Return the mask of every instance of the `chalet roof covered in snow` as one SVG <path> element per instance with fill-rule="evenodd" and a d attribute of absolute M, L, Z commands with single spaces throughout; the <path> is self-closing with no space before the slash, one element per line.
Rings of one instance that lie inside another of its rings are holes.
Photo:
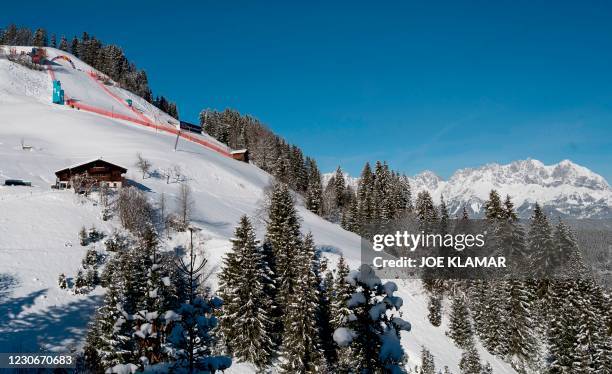
<path fill-rule="evenodd" d="M 105 166 L 118 171 L 122 173 L 126 173 L 127 169 L 121 166 L 112 163 L 102 159 L 102 158 L 92 160 L 82 163 L 78 164 L 67 167 L 68 168 L 61 169 L 55 172 L 56 176 L 60 177 L 59 176 L 68 172 L 73 173 L 77 173 L 82 172 L 92 167 L 101 166 Z"/>

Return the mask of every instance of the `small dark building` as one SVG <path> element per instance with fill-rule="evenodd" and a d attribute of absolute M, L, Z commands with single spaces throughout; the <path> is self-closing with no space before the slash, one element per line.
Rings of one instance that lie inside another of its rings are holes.
<path fill-rule="evenodd" d="M 30 186 L 32 185 L 30 181 L 26 181 L 18 179 L 7 179 L 4 184 L 7 186 Z"/>
<path fill-rule="evenodd" d="M 104 183 L 109 187 L 114 188 L 118 188 L 122 186 L 124 182 L 124 178 L 123 174 L 127 173 L 127 169 L 104 160 L 100 159 L 90 161 L 69 167 L 55 172 L 57 178 L 56 183 L 56 188 L 71 188 L 73 178 L 78 177 L 84 177 L 86 184 L 90 186 L 99 186 Z"/>
<path fill-rule="evenodd" d="M 193 124 L 185 121 L 179 121 L 181 130 L 185 130 L 187 131 L 196 133 L 201 134 L 202 132 L 202 127 L 198 125 Z"/>
<path fill-rule="evenodd" d="M 231 151 L 231 157 L 236 160 L 248 163 L 249 161 L 249 153 L 247 149 L 241 149 L 239 150 L 235 150 Z"/>

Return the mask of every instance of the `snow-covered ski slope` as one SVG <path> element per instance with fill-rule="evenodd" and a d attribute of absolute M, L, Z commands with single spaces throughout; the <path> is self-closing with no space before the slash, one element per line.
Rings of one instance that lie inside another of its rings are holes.
<path fill-rule="evenodd" d="M 255 166 L 236 161 L 199 144 L 180 139 L 177 151 L 173 151 L 175 136 L 149 127 L 51 103 L 51 81 L 48 72 L 31 70 L 0 57 L 0 183 L 9 178 L 30 180 L 33 187 L 0 187 L 0 352 L 35 351 L 42 348 L 62 351 L 80 344 L 86 330 L 86 323 L 93 313 L 103 291 L 99 289 L 88 295 L 73 295 L 57 287 L 57 276 L 62 273 L 74 278 L 86 249 L 78 243 L 78 229 L 94 225 L 107 233 L 120 226 L 116 219 L 104 223 L 99 217 L 100 208 L 89 201 L 83 201 L 69 191 L 52 190 L 49 186 L 55 182 L 54 172 L 64 167 L 99 157 L 128 168 L 127 177 L 142 189 L 154 203 L 165 192 L 171 211 L 178 195 L 179 183 L 168 183 L 156 172 L 178 165 L 193 192 L 193 223 L 202 229 L 197 239 L 203 241 L 210 260 L 210 268 L 216 271 L 224 254 L 230 247 L 229 239 L 240 216 L 246 214 L 252 216 L 261 238 L 265 224 L 259 213 L 265 190 L 272 178 Z M 437 367 L 447 366 L 457 374 L 461 351 L 445 336 L 446 326 L 434 327 L 426 320 L 426 296 L 417 281 L 399 281 L 400 295 L 404 298 L 403 317 L 412 323 L 413 329 L 401 337 L 412 367 L 420 363 L 421 344 L 434 354 Z M 359 262 L 359 238 L 299 206 L 303 230 L 312 232 L 319 247 L 334 261 L 341 252 L 355 268 Z M 97 106 L 125 111 L 86 73 L 94 69 L 70 55 L 78 70 L 61 61 L 54 68 L 68 95 Z M 112 86 L 113 93 L 132 99 L 143 115 L 162 121 L 170 118 L 134 95 Z M 137 152 L 153 163 L 153 175 L 144 179 L 134 166 Z M 491 362 L 496 373 L 514 372 L 507 365 L 481 350 L 481 359 Z M 166 246 L 185 244 L 187 237 L 174 235 Z M 229 372 L 250 371 L 249 365 L 237 364 Z M 22 142 L 32 149 L 22 150 Z M 49 53 L 64 53 L 49 48 Z"/>

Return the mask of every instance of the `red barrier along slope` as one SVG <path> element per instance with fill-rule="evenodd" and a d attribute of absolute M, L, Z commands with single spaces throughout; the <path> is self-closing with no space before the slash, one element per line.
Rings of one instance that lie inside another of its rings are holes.
<path fill-rule="evenodd" d="M 107 117 L 119 119 L 162 131 L 168 133 L 175 135 L 179 134 L 180 137 L 192 142 L 199 144 L 227 157 L 231 157 L 231 153 L 226 149 L 200 138 L 187 133 L 181 132 L 175 128 L 170 126 L 160 126 L 154 123 L 149 119 L 133 108 L 128 106 L 127 103 L 113 93 L 94 77 L 90 75 L 103 89 L 108 94 L 118 101 L 122 103 L 133 111 L 142 118 L 135 118 L 103 109 L 92 105 L 87 104 L 71 99 L 65 94 L 66 100 L 65 99 L 66 105 L 82 110 L 99 114 Z M 47 72 L 52 80 L 56 80 L 56 76 L 51 67 L 52 66 L 47 65 Z"/>
<path fill-rule="evenodd" d="M 122 105 L 134 113 L 140 120 L 151 123 L 152 121 L 140 112 L 133 107 L 128 105 L 126 101 L 114 93 L 102 82 L 98 79 L 97 75 L 93 72 L 89 72 L 88 75 L 103 91 L 114 99 Z"/>

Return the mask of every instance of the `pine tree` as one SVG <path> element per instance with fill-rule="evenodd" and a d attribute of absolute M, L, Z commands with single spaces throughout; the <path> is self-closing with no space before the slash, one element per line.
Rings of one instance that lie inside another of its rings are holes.
<path fill-rule="evenodd" d="M 473 344 L 463 352 L 459 366 L 461 374 L 481 374 L 482 367 L 480 362 L 480 358 L 478 352 Z"/>
<path fill-rule="evenodd" d="M 56 35 L 53 33 L 51 36 L 50 46 L 54 48 L 57 48 L 57 44 Z"/>
<path fill-rule="evenodd" d="M 265 288 L 268 278 L 269 269 L 256 239 L 254 230 L 247 216 L 243 216 L 235 232 L 235 237 L 232 241 L 232 251 L 225 257 L 223 269 L 219 277 L 220 281 L 219 294 L 224 300 L 224 304 L 220 319 L 219 330 L 227 347 L 239 360 L 251 362 L 262 370 L 269 362 L 274 349 L 272 335 L 273 322 L 270 315 L 274 303 L 265 292 Z"/>
<path fill-rule="evenodd" d="M 486 219 L 491 220 L 500 220 L 504 218 L 506 214 L 502 205 L 500 196 L 496 190 L 491 190 L 489 194 L 489 198 L 484 204 L 485 215 Z"/>
<path fill-rule="evenodd" d="M 421 191 L 417 196 L 415 207 L 416 215 L 419 220 L 419 224 L 421 228 L 424 232 L 429 233 L 435 231 L 437 227 L 439 219 L 438 213 L 433 202 L 431 195 L 426 191 Z"/>
<path fill-rule="evenodd" d="M 506 218 L 507 214 L 502 204 L 501 199 L 496 190 L 491 190 L 488 199 L 484 204 L 485 217 L 487 221 L 488 228 L 486 242 L 488 243 L 488 247 L 497 250 L 502 248 L 502 229 L 505 224 L 511 220 Z"/>
<path fill-rule="evenodd" d="M 306 194 L 306 207 L 311 211 L 316 214 L 322 214 L 322 193 L 321 174 L 314 159 L 306 157 L 306 164 L 308 179 Z"/>
<path fill-rule="evenodd" d="M 80 57 L 79 53 L 80 45 L 78 38 L 76 36 L 72 39 L 70 47 L 70 53 L 77 57 Z"/>
<path fill-rule="evenodd" d="M 293 293 L 289 296 L 284 317 L 283 343 L 281 349 L 281 371 L 288 373 L 316 373 L 322 370 L 324 363 L 319 337 L 317 322 L 319 296 L 319 287 L 317 273 L 318 264 L 312 235 L 308 234 L 303 241 L 303 247 L 299 254 L 299 273 Z"/>
<path fill-rule="evenodd" d="M 360 234 L 361 228 L 359 220 L 359 211 L 358 204 L 356 199 L 352 199 L 348 208 L 343 214 L 342 221 L 342 226 L 345 230 Z"/>
<path fill-rule="evenodd" d="M 165 339 L 164 323 L 163 318 L 164 314 L 178 306 L 175 289 L 170 281 L 170 271 L 165 264 L 165 259 L 158 251 L 159 242 L 158 235 L 154 228 L 152 223 L 148 223 L 140 237 L 138 243 L 133 254 L 137 273 L 142 274 L 143 284 L 139 286 L 143 295 L 137 300 L 136 311 L 133 316 L 134 324 L 134 338 L 136 342 L 138 355 L 142 361 L 146 358 L 146 363 L 153 364 L 166 360 L 166 355 L 162 346 Z"/>
<path fill-rule="evenodd" d="M 222 307 L 222 301 L 217 297 L 201 293 L 202 281 L 202 272 L 207 262 L 205 258 L 198 261 L 192 240 L 189 251 L 189 261 L 179 260 L 178 271 L 185 294 L 185 298 L 175 312 L 169 312 L 164 316 L 169 328 L 168 342 L 166 349 L 172 359 L 176 360 L 176 365 L 186 368 L 191 374 L 195 371 L 207 371 L 224 370 L 231 365 L 231 358 L 224 356 L 213 356 L 214 337 L 211 332 L 217 325 L 217 318 L 213 315 Z"/>
<path fill-rule="evenodd" d="M 12 46 L 12 45 L 16 45 L 19 43 L 16 43 L 17 35 L 18 30 L 15 24 L 9 24 L 2 34 L 2 36 L 0 40 L 0 44 Z"/>
<path fill-rule="evenodd" d="M 428 349 L 423 346 L 422 345 L 421 354 L 421 367 L 419 371 L 419 374 L 436 374 L 435 370 L 434 357 L 430 352 Z"/>
<path fill-rule="evenodd" d="M 573 314 L 576 312 L 571 309 L 569 300 L 571 287 L 575 286 L 569 281 L 564 281 L 556 280 L 551 283 L 550 291 L 547 296 L 549 301 L 550 306 L 547 321 L 548 358 L 549 364 L 548 370 L 552 373 L 570 373 L 573 365 L 573 352 L 575 337 L 577 334 L 577 324 L 572 320 Z"/>
<path fill-rule="evenodd" d="M 469 215 L 467 211 L 467 209 L 464 205 L 462 209 L 461 220 L 469 220 Z"/>
<path fill-rule="evenodd" d="M 269 216 L 266 234 L 266 240 L 271 247 L 274 254 L 274 262 L 272 271 L 274 272 L 276 278 L 278 315 L 283 315 L 285 310 L 289 303 L 288 298 L 293 293 L 297 277 L 298 277 L 297 270 L 299 267 L 297 260 L 302 245 L 299 221 L 292 197 L 286 184 L 278 183 L 273 189 L 269 211 Z"/>
<path fill-rule="evenodd" d="M 490 352 L 502 356 L 507 355 L 509 350 L 508 343 L 510 332 L 506 322 L 509 318 L 508 313 L 508 301 L 510 298 L 508 294 L 509 288 L 505 280 L 496 280 L 490 281 L 486 290 L 487 292 L 484 303 L 484 310 L 481 322 L 483 325 L 483 332 L 480 336 L 484 346 Z"/>
<path fill-rule="evenodd" d="M 359 203 L 360 226 L 371 224 L 374 217 L 374 203 L 373 199 L 374 177 L 371 170 L 370 164 L 366 163 L 360 175 L 358 184 L 357 199 Z M 366 238 L 368 233 L 363 233 Z"/>
<path fill-rule="evenodd" d="M 87 283 L 84 275 L 82 270 L 79 270 L 75 278 L 75 293 L 83 293 L 85 288 L 87 287 Z"/>
<path fill-rule="evenodd" d="M 574 313 L 574 322 L 577 328 L 574 346 L 573 370 L 577 372 L 592 372 L 597 373 L 609 371 L 611 369 L 610 350 L 612 349 L 610 343 L 612 338 L 607 333 L 605 327 L 605 314 L 611 312 L 598 309 L 600 302 L 597 298 L 600 290 L 593 280 L 589 279 L 577 279 L 569 297 Z"/>
<path fill-rule="evenodd" d="M 348 322 L 348 318 L 351 312 L 348 306 L 348 302 L 354 292 L 354 288 L 350 283 L 346 281 L 346 278 L 349 274 L 349 268 L 343 256 L 340 256 L 337 266 L 337 272 L 334 278 L 333 291 L 333 295 L 331 303 L 332 317 L 332 327 L 335 329 L 344 325 Z"/>
<path fill-rule="evenodd" d="M 338 328 L 334 333 L 334 339 L 340 347 L 350 347 L 351 359 L 349 370 L 355 372 L 375 372 L 381 368 L 390 372 L 403 372 L 405 356 L 400 343 L 399 330 L 410 331 L 410 324 L 399 317 L 395 314 L 402 305 L 402 299 L 393 295 L 397 288 L 396 283 L 390 282 L 383 284 L 369 265 L 362 265 L 358 271 L 351 272 L 346 279 L 356 290 L 349 301 L 348 306 L 352 313 L 346 326 Z"/>
<path fill-rule="evenodd" d="M 35 46 L 40 47 L 44 47 L 48 45 L 47 34 L 45 29 L 41 28 L 37 29 L 34 35 L 33 44 Z"/>
<path fill-rule="evenodd" d="M 524 229 L 518 220 L 518 217 L 514 209 L 510 196 L 507 196 L 504 206 L 504 214 L 502 218 L 498 220 L 496 225 L 493 239 L 497 244 L 501 252 L 505 254 L 509 264 L 509 271 L 513 277 L 518 277 L 523 276 L 529 264 L 529 253 L 526 246 Z"/>
<path fill-rule="evenodd" d="M 66 277 L 64 273 L 61 273 L 58 278 L 58 285 L 60 288 L 61 289 L 66 289 L 67 287 L 67 281 Z"/>
<path fill-rule="evenodd" d="M 492 374 L 493 372 L 493 370 L 491 364 L 488 362 L 486 362 L 484 366 L 482 368 L 481 374 Z"/>
<path fill-rule="evenodd" d="M 503 213 L 504 211 L 503 218 L 504 218 L 511 221 L 515 221 L 519 218 L 518 217 L 517 213 L 515 212 L 514 205 L 509 195 L 507 195 L 505 201 L 504 200 Z"/>
<path fill-rule="evenodd" d="M 558 223 L 555 227 L 553 236 L 555 257 L 553 257 L 555 261 L 553 264 L 554 268 L 552 270 L 556 277 L 565 279 L 582 278 L 586 271 L 586 269 L 575 238 L 570 228 L 559 218 Z"/>
<path fill-rule="evenodd" d="M 459 347 L 466 349 L 470 347 L 473 343 L 473 332 L 468 309 L 466 304 L 464 295 L 455 295 L 452 299 L 449 324 L 449 330 L 447 333 Z"/>
<path fill-rule="evenodd" d="M 338 368 L 338 355 L 336 351 L 336 346 L 333 340 L 334 327 L 332 327 L 332 303 L 334 296 L 334 279 L 333 272 L 328 269 L 328 263 L 325 257 L 319 257 L 320 267 L 318 277 L 321 278 L 320 290 L 319 309 L 317 320 L 320 338 L 321 347 L 328 370 L 332 371 Z"/>
<path fill-rule="evenodd" d="M 539 204 L 536 203 L 531 220 L 529 231 L 527 237 L 527 242 L 530 253 L 531 265 L 535 278 L 542 279 L 548 275 L 556 263 L 556 256 L 554 256 L 554 244 L 552 235 L 552 231 L 547 218 Z M 538 291 L 539 297 L 547 292 L 543 287 L 545 283 L 541 279 Z"/>
<path fill-rule="evenodd" d="M 438 327 L 441 325 L 442 315 L 442 307 L 441 298 L 436 295 L 429 295 L 428 302 L 428 318 L 430 322 L 433 326 Z"/>
<path fill-rule="evenodd" d="M 82 246 L 87 246 L 89 243 L 89 238 L 85 227 L 83 226 L 79 232 L 79 238 L 81 247 Z"/>
<path fill-rule="evenodd" d="M 405 202 L 405 211 L 411 213 L 414 211 L 414 207 L 412 199 L 412 190 L 408 177 L 402 174 L 401 181 L 403 198 Z"/>
<path fill-rule="evenodd" d="M 508 352 L 509 356 L 518 358 L 521 362 L 531 363 L 537 352 L 536 343 L 536 337 L 534 336 L 535 326 L 533 322 L 534 309 L 533 305 L 534 296 L 531 289 L 526 282 L 521 280 L 512 279 L 507 282 L 509 289 L 507 295 L 509 299 L 507 303 L 508 308 L 506 325 L 509 334 L 508 343 Z"/>
<path fill-rule="evenodd" d="M 374 175 L 373 192 L 374 216 L 373 218 L 379 221 L 383 225 L 385 225 L 393 218 L 394 214 L 390 197 L 391 185 L 391 174 L 387 164 L 377 161 L 375 166 Z"/>
<path fill-rule="evenodd" d="M 335 173 L 334 178 L 334 186 L 333 184 L 335 199 L 335 206 L 341 209 L 344 207 L 346 199 L 345 200 L 346 187 L 346 183 L 343 171 L 341 170 L 340 166 L 338 166 Z"/>
<path fill-rule="evenodd" d="M 111 266 L 127 261 L 127 254 L 123 253 L 115 261 L 108 264 L 107 271 L 112 271 L 113 282 L 109 282 L 102 306 L 97 312 L 94 320 L 90 325 L 90 329 L 87 336 L 84 354 L 87 368 L 93 372 L 102 372 L 116 365 L 135 361 L 133 353 L 134 349 L 132 338 L 131 324 L 123 307 L 123 289 L 126 285 L 121 278 L 118 269 Z"/>
<path fill-rule="evenodd" d="M 62 35 L 60 40 L 59 49 L 63 51 L 68 52 L 69 46 L 68 48 L 68 43 L 66 37 L 63 35 Z"/>
<path fill-rule="evenodd" d="M 441 199 L 439 209 L 440 213 L 439 214 L 440 219 L 439 224 L 440 228 L 439 232 L 443 235 L 449 232 L 450 228 L 449 226 L 450 224 L 450 219 L 448 209 L 446 203 L 444 199 L 444 196 L 441 196 Z"/>

